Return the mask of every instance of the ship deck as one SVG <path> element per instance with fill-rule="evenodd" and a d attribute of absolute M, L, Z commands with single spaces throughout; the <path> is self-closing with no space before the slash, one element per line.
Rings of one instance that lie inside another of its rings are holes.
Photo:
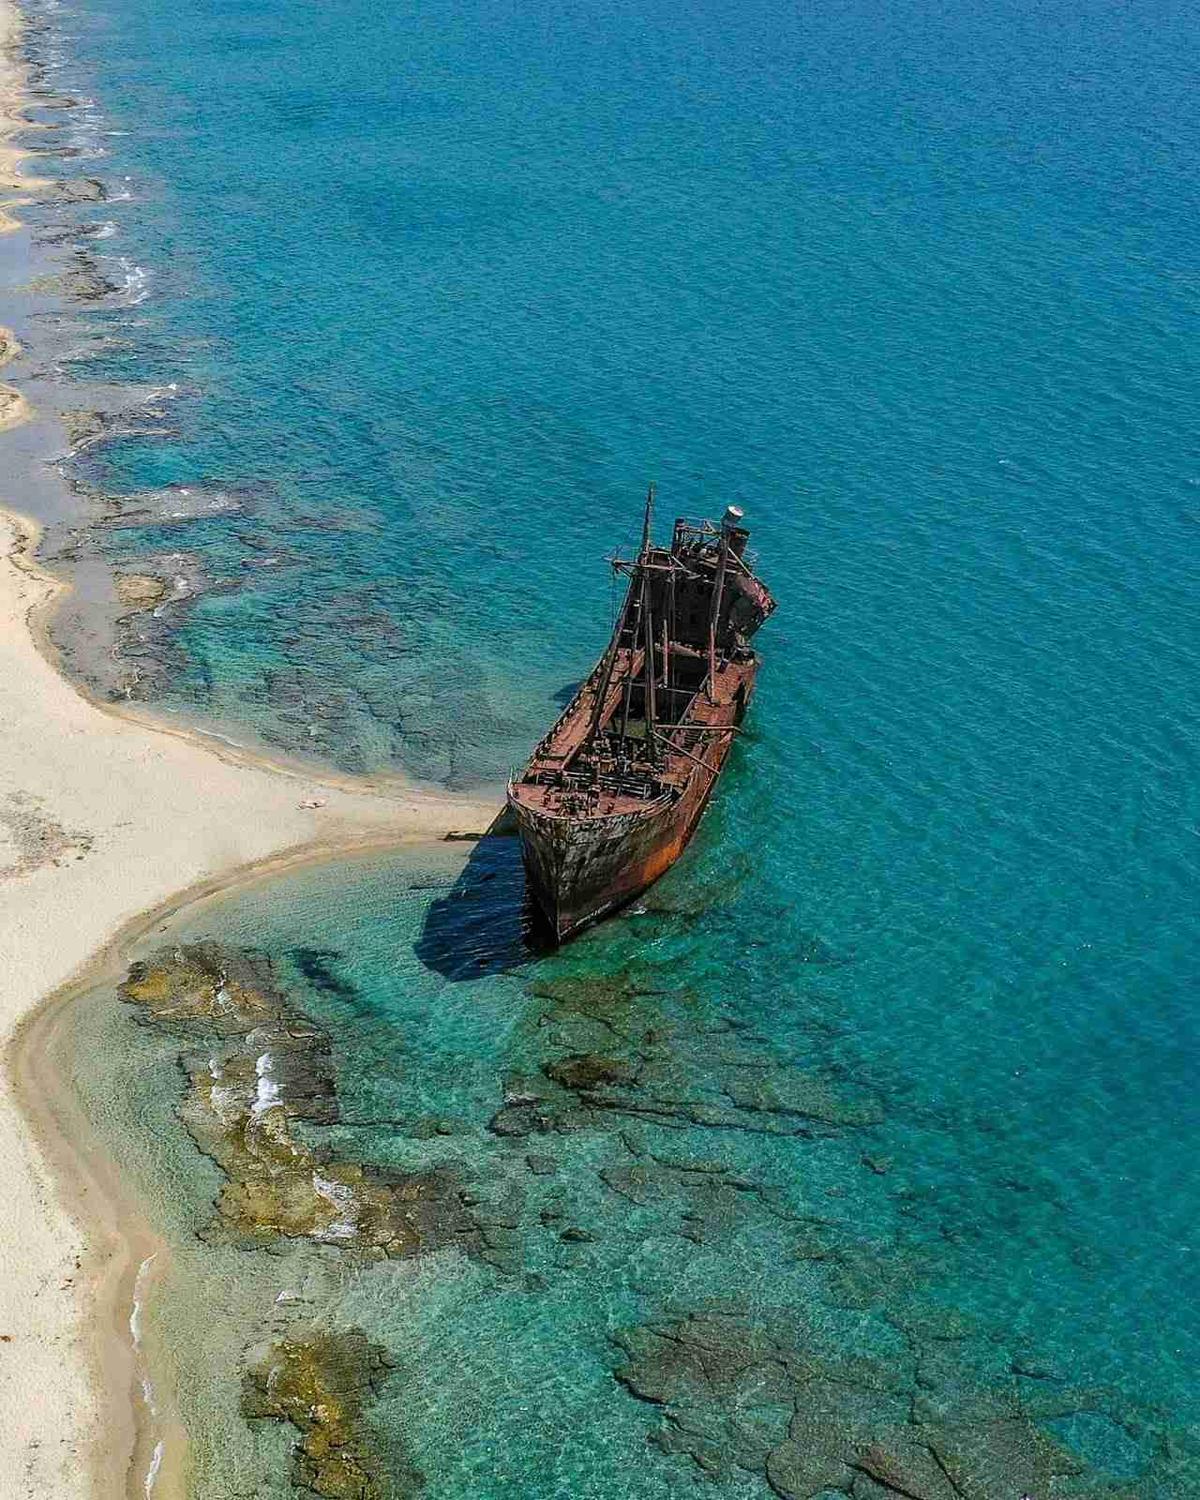
<path fill-rule="evenodd" d="M 584 818 L 598 819 L 617 816 L 643 814 L 669 804 L 672 796 L 670 789 L 665 787 L 658 795 L 647 797 L 616 791 L 606 791 L 602 785 L 595 791 L 577 791 L 557 785 L 520 782 L 512 787 L 513 798 L 524 808 L 546 817 L 559 817 L 577 820 Z"/>
<path fill-rule="evenodd" d="M 591 672 L 570 703 L 536 748 L 522 780 L 532 776 L 564 772 L 584 745 L 595 713 L 597 698 L 603 687 L 603 660 Z M 639 676 L 644 669 L 645 653 L 641 648 L 632 651 L 621 647 L 617 655 L 600 721 L 605 724 L 614 716 L 621 702 L 626 678 Z"/>
<path fill-rule="evenodd" d="M 598 665 L 538 747 L 527 768 L 511 785 L 513 800 L 536 816 L 586 819 L 643 814 L 667 805 L 683 793 L 693 775 L 716 775 L 739 717 L 738 692 L 753 677 L 755 662 L 719 661 L 710 697 L 708 677 L 689 698 L 678 722 L 661 724 L 659 741 L 663 754 L 659 763 L 620 775 L 617 767 L 587 747 L 603 676 Z M 644 651 L 619 651 L 600 722 L 605 724 L 614 716 L 622 700 L 626 677 L 639 678 L 644 668 Z"/>

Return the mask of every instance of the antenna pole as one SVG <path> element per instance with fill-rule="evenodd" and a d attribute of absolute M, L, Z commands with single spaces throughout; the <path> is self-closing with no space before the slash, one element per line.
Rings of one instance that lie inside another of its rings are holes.
<path fill-rule="evenodd" d="M 716 701 L 716 630 L 720 615 L 729 548 L 729 540 L 728 527 L 722 523 L 718 566 L 713 591 L 709 625 L 709 670 L 708 693 L 710 703 Z"/>
<path fill-rule="evenodd" d="M 655 648 L 652 589 L 651 578 L 647 571 L 643 569 L 645 609 L 644 618 L 645 659 L 644 668 L 644 717 L 646 724 L 646 744 L 652 760 L 658 761 L 658 754 L 655 738 L 656 716 L 655 685 Z"/>
<path fill-rule="evenodd" d="M 642 541 L 636 570 L 636 574 L 640 587 L 638 595 L 636 621 L 633 628 L 632 642 L 635 650 L 639 639 L 643 634 L 649 606 L 648 591 L 648 573 L 645 565 L 649 551 L 655 493 L 655 486 L 652 481 L 648 488 L 645 508 Z M 627 754 L 627 734 L 633 684 L 633 676 L 631 670 L 626 677 L 622 711 L 620 735 L 622 755 Z M 648 699 L 643 716 L 648 716 L 652 708 Z M 647 637 L 650 643 L 652 657 L 652 638 Z"/>

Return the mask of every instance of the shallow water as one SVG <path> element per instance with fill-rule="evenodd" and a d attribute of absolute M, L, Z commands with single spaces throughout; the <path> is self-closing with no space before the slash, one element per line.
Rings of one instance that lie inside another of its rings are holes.
<path fill-rule="evenodd" d="M 177 11 L 158 0 L 99 0 L 51 13 L 56 78 L 99 99 L 91 166 L 130 195 L 102 206 L 111 253 L 148 272 L 87 315 L 107 343 L 72 369 L 95 380 L 176 383 L 171 436 L 124 437 L 88 448 L 75 475 L 134 510 L 168 485 L 226 498 L 199 520 L 106 528 L 96 544 L 119 567 L 143 572 L 177 551 L 210 591 L 147 631 L 139 689 L 166 710 L 355 770 L 397 767 L 455 784 L 496 780 L 526 749 L 603 640 L 611 596 L 599 557 L 635 531 L 642 482 L 656 476 L 666 515 L 743 503 L 780 610 L 761 640 L 766 663 L 750 725 L 696 846 L 643 912 L 609 925 L 556 959 L 515 970 L 518 879 L 504 868 L 471 899 L 408 892 L 409 863 L 381 862 L 291 879 L 203 918 L 225 941 L 266 947 L 300 1005 L 331 1027 L 342 1097 L 402 1123 L 348 1136 L 378 1161 L 429 1156 L 413 1122 L 447 1114 L 468 1123 L 448 1148 L 486 1180 L 524 1183 L 519 1273 L 440 1251 L 418 1271 L 390 1263 L 346 1284 L 341 1310 L 410 1361 L 386 1416 L 434 1494 L 659 1494 L 693 1483 L 694 1459 L 644 1449 L 658 1415 L 612 1380 L 615 1330 L 730 1293 L 849 1349 L 916 1296 L 967 1313 L 1074 1382 L 1114 1383 L 1172 1428 L 1196 1421 L 1194 887 L 1197 873 L 1195 448 L 1196 25 L 1180 7 L 874 7 L 514 11 L 487 3 L 378 15 L 363 5 Z M 540 1180 L 489 1126 L 511 1071 L 541 1073 L 562 1023 L 527 986 L 565 972 L 652 986 L 627 1001 L 616 1045 L 661 1028 L 686 1098 L 723 1097 L 729 1020 L 742 1060 L 869 1100 L 872 1121 L 785 1139 L 688 1121 L 689 1147 L 838 1228 L 836 1267 L 795 1256 L 796 1224 L 754 1205 L 699 1244 L 687 1235 L 688 1194 L 635 1206 L 597 1176 L 632 1150 L 610 1123 L 552 1138 L 562 1192 L 596 1240 L 567 1246 L 538 1227 Z M 210 1378 L 230 1429 L 243 1330 L 193 1369 L 193 1400 Z M 1152 1462 L 1076 1420 L 1118 1477 Z M 213 1172 L 181 1137 L 208 1187 L 174 1225 L 184 1239 L 200 1226 Z M 1197 1485 L 1158 1466 L 1147 1493 L 1183 1497 Z M 764 1492 L 743 1468 L 709 1481 L 731 1494 Z"/>
<path fill-rule="evenodd" d="M 877 1359 L 905 1406 L 916 1393 L 947 1421 L 984 1425 L 984 1401 L 1050 1401 L 1050 1429 L 1111 1478 L 1145 1477 L 1144 1495 L 1186 1495 L 1196 1478 L 1179 1411 L 1157 1410 L 1146 1387 L 1094 1398 L 1097 1382 L 1129 1381 L 1132 1342 L 1107 1313 L 1128 1272 L 1122 1254 L 1046 1154 L 1031 1108 L 1015 1122 L 1003 1096 L 948 1100 L 935 1060 L 886 1054 L 854 1013 L 850 966 L 798 933 L 791 984 L 771 986 L 739 939 L 738 903 L 707 905 L 705 858 L 664 882 L 648 907 L 584 939 L 560 958 L 519 962 L 503 853 L 478 877 L 456 849 L 317 868 L 187 912 L 141 946 L 153 958 L 200 939 L 272 956 L 275 980 L 332 1041 L 341 1120 L 301 1131 L 331 1156 L 406 1172 L 453 1171 L 485 1238 L 428 1245 L 417 1258 L 363 1263 L 352 1242 L 271 1236 L 259 1250 L 228 1243 L 212 1204 L 220 1179 L 202 1157 L 189 1169 L 174 1116 L 180 1032 L 136 1023 L 133 1006 L 83 1006 L 74 1046 L 109 1062 L 86 1078 L 101 1128 L 123 1147 L 161 1226 L 179 1249 L 155 1328 L 173 1352 L 197 1442 L 198 1493 L 238 1493 L 249 1472 L 278 1489 L 279 1432 L 236 1418 L 246 1347 L 297 1325 L 362 1328 L 397 1365 L 372 1413 L 399 1469 L 420 1471 L 430 1494 L 670 1495 L 695 1486 L 693 1458 L 645 1446 L 664 1415 L 615 1379 L 628 1332 L 715 1309 L 739 1329 L 786 1333 L 821 1370 Z M 706 1435 L 712 1484 L 729 1494 L 764 1494 L 762 1475 L 731 1458 L 720 1402 L 690 1400 L 683 1408 Z M 440 955 L 462 932 L 438 913 L 444 903 L 471 906 L 481 978 L 447 974 Z M 584 1058 L 627 1070 L 587 1087 L 560 1065 Z M 778 1401 L 737 1399 L 733 1411 L 777 1424 Z M 1165 1388 L 1172 1348 L 1159 1344 L 1143 1367 Z M 529 1097 L 539 1099 L 536 1125 L 511 1120 Z M 694 961 L 698 921 L 709 942 L 705 963 Z M 978 1494 L 1018 1494 L 1001 1483 Z"/>

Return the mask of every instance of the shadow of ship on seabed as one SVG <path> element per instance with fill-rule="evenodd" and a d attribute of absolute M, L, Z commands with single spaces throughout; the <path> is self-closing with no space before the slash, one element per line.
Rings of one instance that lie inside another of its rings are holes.
<path fill-rule="evenodd" d="M 475 843 L 465 865 L 450 890 L 430 904 L 415 949 L 418 959 L 428 968 L 450 980 L 463 981 L 507 972 L 532 960 L 554 946 L 552 934 L 527 889 L 519 839 L 507 808 Z"/>
<path fill-rule="evenodd" d="M 561 949 L 548 923 L 528 888 L 519 839 L 511 814 L 506 808 L 483 835 L 473 840 L 470 855 L 452 886 L 429 905 L 414 951 L 423 966 L 453 981 L 465 981 L 509 972 Z M 676 889 L 668 899 L 659 888 L 625 909 L 648 919 L 678 923 L 709 916 L 721 900 L 703 880 L 684 892 Z M 738 873 L 727 868 L 723 871 L 721 894 L 727 899 L 742 884 Z"/>

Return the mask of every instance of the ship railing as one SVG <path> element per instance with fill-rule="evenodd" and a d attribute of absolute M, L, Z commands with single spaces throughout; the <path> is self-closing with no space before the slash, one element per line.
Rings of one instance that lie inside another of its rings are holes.
<path fill-rule="evenodd" d="M 670 789 L 656 778 L 610 770 L 591 774 L 567 772 L 548 779 L 545 783 L 574 794 L 622 796 L 651 804 L 664 795 L 670 796 Z"/>
<path fill-rule="evenodd" d="M 574 775 L 567 773 L 556 783 L 571 791 L 589 791 L 594 790 L 611 795 L 622 795 L 649 802 L 662 793 L 662 784 L 656 780 L 648 780 L 644 777 L 633 775 L 623 775 L 618 772 L 601 772 L 595 775 L 580 774 Z"/>
<path fill-rule="evenodd" d="M 542 804 L 537 810 L 537 815 L 544 818 L 567 819 L 590 813 L 600 816 L 606 816 L 612 813 L 601 814 L 595 806 L 603 796 L 614 796 L 623 795 L 634 801 L 636 795 L 627 788 L 599 783 L 593 783 L 583 787 L 562 787 L 565 805 L 558 807 Z M 660 788 L 652 794 L 648 792 L 637 798 L 639 805 L 636 810 L 639 816 L 669 807 L 677 795 L 672 788 Z"/>
<path fill-rule="evenodd" d="M 623 774 L 619 771 L 583 772 L 566 771 L 549 768 L 528 774 L 520 770 L 510 771 L 510 784 L 522 783 L 528 785 L 548 787 L 574 792 L 597 790 L 610 794 L 617 794 L 649 800 L 659 795 L 664 787 L 659 780 L 635 774 Z"/>
<path fill-rule="evenodd" d="M 737 727 L 720 725 L 706 726 L 695 726 L 682 725 L 674 727 L 670 733 L 658 733 L 657 738 L 668 754 L 673 753 L 682 754 L 685 758 L 711 773 L 715 769 L 707 757 L 707 750 L 722 731 L 735 735 Z"/>
<path fill-rule="evenodd" d="M 578 705 L 589 689 L 593 689 L 593 683 L 597 681 L 600 675 L 600 664 L 588 674 L 588 676 L 580 685 L 570 702 L 565 706 L 551 727 L 543 736 L 534 749 L 533 759 L 548 754 L 557 736 L 577 709 Z"/>

